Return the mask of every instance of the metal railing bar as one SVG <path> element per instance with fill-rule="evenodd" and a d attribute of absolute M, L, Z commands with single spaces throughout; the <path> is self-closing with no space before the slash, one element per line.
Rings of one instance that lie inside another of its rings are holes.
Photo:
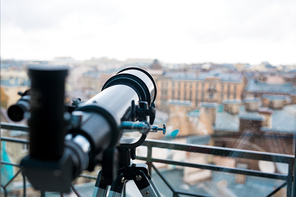
<path fill-rule="evenodd" d="M 293 186 L 293 178 L 294 176 L 293 171 L 294 173 L 293 167 L 294 169 L 294 163 L 293 165 L 289 165 L 288 172 L 287 182 L 286 180 L 287 184 L 287 189 L 286 193 L 287 197 L 291 197 L 292 196 Z"/>
<path fill-rule="evenodd" d="M 22 172 L 23 182 L 23 196 L 26 197 L 26 178 L 24 174 Z"/>
<path fill-rule="evenodd" d="M 215 155 L 230 157 L 243 158 L 257 160 L 271 161 L 292 164 L 294 161 L 294 156 L 290 155 L 283 154 L 279 154 L 267 152 L 252 151 L 248 150 L 236 149 L 220 147 L 202 145 L 184 144 L 155 140 L 145 140 L 142 145 L 145 146 L 151 146 L 154 148 L 162 148 L 174 150 L 179 150 L 183 151 L 201 153 Z"/>
<path fill-rule="evenodd" d="M 1 183 L 1 186 L 4 192 L 4 197 L 7 197 L 7 192 L 6 187 L 4 187 Z"/>
<path fill-rule="evenodd" d="M 279 154 L 262 152 L 246 150 L 226 148 L 217 147 L 211 146 L 187 144 L 174 143 L 165 141 L 153 140 L 146 140 L 142 145 L 153 147 L 164 148 L 169 149 L 186 151 L 191 152 L 196 152 L 208 154 L 224 156 L 242 158 L 252 159 L 257 160 L 261 160 L 279 162 L 292 164 L 294 161 L 294 157 L 290 155 Z M 16 124 L 2 123 L 1 121 L 1 127 L 5 129 L 22 130 L 28 131 L 28 127 L 26 126 L 14 125 Z M 1 139 L 5 140 L 5 138 L 8 142 L 9 138 L 4 137 L 1 137 Z M 28 141 L 25 140 L 21 140 L 20 143 L 24 143 Z M 12 142 L 16 138 L 11 138 Z"/>
<path fill-rule="evenodd" d="M 289 164 L 289 169 L 294 167 L 294 155 L 290 155 L 280 154 L 265 152 L 253 151 L 229 148 L 225 148 L 212 146 L 199 145 L 191 144 L 183 144 L 172 142 L 163 141 L 157 140 L 147 140 L 141 145 L 147 146 L 149 157 L 137 157 L 137 159 L 147 161 L 154 169 L 165 183 L 166 183 L 173 193 L 173 194 L 178 196 L 178 194 L 200 196 L 184 192 L 174 190 L 160 173 L 157 169 L 152 162 L 154 162 L 184 166 L 196 168 L 206 169 L 237 174 L 242 174 L 251 176 L 255 176 L 265 178 L 277 179 L 286 181 L 271 193 L 267 196 L 271 196 L 277 192 L 284 187 L 287 186 L 287 190 L 289 190 L 289 181 L 293 180 L 293 175 L 285 175 L 274 173 L 265 173 L 258 171 L 243 169 L 232 168 L 224 167 L 217 166 L 209 164 L 199 164 L 184 162 L 172 161 L 174 160 L 160 159 L 152 158 L 152 147 L 183 151 L 199 153 L 227 157 L 242 158 L 256 160 L 260 160 L 278 162 L 285 163 Z M 29 130 L 27 126 L 18 125 L 9 123 L 1 123 L 1 129 L 14 130 L 24 131 L 28 132 Z M 30 142 L 28 140 L 16 138 L 6 137 L 1 137 L 1 140 L 9 142 L 19 143 L 23 144 L 27 144 Z M 8 182 L 5 187 L 2 184 L 1 186 L 7 194 L 6 188 L 16 177 L 21 171 L 19 170 L 9 182 Z M 11 165 L 19 168 L 19 164 L 12 163 L 1 161 L 1 164 L 6 165 Z M 81 175 L 79 176 L 92 179 L 96 179 L 96 177 L 87 175 Z M 23 176 L 24 186 L 24 197 L 26 192 L 26 180 Z M 45 191 L 41 192 L 41 196 L 45 196 Z"/>
<path fill-rule="evenodd" d="M 97 177 L 89 175 L 82 174 L 77 177 L 80 177 L 87 178 L 96 180 L 97 178 Z"/>
<path fill-rule="evenodd" d="M 18 164 L 7 162 L 1 161 L 1 164 L 4 165 L 9 165 L 17 167 L 20 167 L 20 165 Z"/>
<path fill-rule="evenodd" d="M 71 184 L 71 188 L 73 191 L 77 196 L 77 197 L 81 197 L 77 190 L 75 188 L 73 184 Z"/>
<path fill-rule="evenodd" d="M 14 143 L 29 144 L 29 140 L 21 139 L 17 138 L 5 137 L 1 137 L 1 141 L 13 142 Z"/>
<path fill-rule="evenodd" d="M 225 131 L 228 132 L 232 132 L 231 134 L 227 133 L 227 134 L 224 133 L 220 134 L 213 134 L 212 136 L 217 138 L 220 137 L 220 138 L 223 137 L 262 137 L 262 134 L 246 133 L 235 133 L 232 131 Z M 280 135 L 270 134 L 265 133 L 264 136 L 264 138 L 282 139 L 291 139 L 291 134 Z M 220 130 L 216 130 L 215 132 L 219 132 L 221 133 L 221 131 Z"/>
<path fill-rule="evenodd" d="M 192 152 L 197 152 L 215 155 L 225 156 L 232 157 L 245 158 L 257 160 L 273 161 L 277 162 L 288 163 L 293 163 L 293 156 L 281 154 L 270 153 L 254 151 L 249 151 L 238 149 L 234 149 L 217 147 L 200 145 L 184 144 L 175 143 L 163 141 L 162 140 L 160 144 L 158 139 L 158 141 L 154 140 L 146 140 L 143 144 L 143 145 L 155 147 L 162 148 Z M 19 130 L 24 131 L 28 131 L 28 127 L 26 126 L 17 125 L 8 123 L 2 123 L 1 121 L 1 128 L 6 129 Z M 27 141 L 23 140 L 24 141 L 19 143 L 24 143 Z M 5 139 L 5 137 L 1 137 L 1 139 Z M 8 137 L 7 140 L 8 142 Z"/>
<path fill-rule="evenodd" d="M 211 197 L 213 196 L 204 195 L 194 194 L 180 191 L 176 191 L 177 194 L 190 196 L 201 197 Z"/>
<path fill-rule="evenodd" d="M 18 171 L 9 181 L 4 187 L 6 188 L 18 175 L 21 171 L 22 170 L 18 170 Z"/>
<path fill-rule="evenodd" d="M 275 173 L 265 173 L 257 171 L 244 169 L 238 169 L 225 167 L 217 166 L 209 164 L 198 164 L 186 162 L 182 161 L 183 162 L 169 160 L 163 159 L 156 159 L 152 158 L 152 162 L 162 163 L 175 165 L 189 167 L 195 168 L 206 169 L 216 171 L 231 173 L 238 174 L 242 174 L 250 176 L 254 176 L 258 177 L 275 179 L 282 180 L 287 180 L 288 175 L 284 175 Z M 141 160 L 144 158 L 136 158 Z"/>
<path fill-rule="evenodd" d="M 1 122 L 1 129 L 14 130 L 24 131 L 28 132 L 29 131 L 29 127 L 27 126 L 14 124 Z"/>
<path fill-rule="evenodd" d="M 156 172 L 165 183 L 170 189 L 173 193 L 178 195 L 179 194 L 191 196 L 202 197 L 211 197 L 209 196 L 200 195 L 196 194 L 190 193 L 179 191 L 174 190 L 173 188 L 168 182 L 162 175 L 153 163 L 151 165 Z"/>
<path fill-rule="evenodd" d="M 173 193 L 177 193 L 176 192 L 173 188 L 168 182 L 162 175 L 159 171 L 152 162 L 151 165 L 152 167 L 159 176 L 169 188 Z"/>
<path fill-rule="evenodd" d="M 270 197 L 277 193 L 277 192 L 283 188 L 287 185 L 287 182 L 285 182 L 276 189 L 266 196 L 266 197 Z"/>

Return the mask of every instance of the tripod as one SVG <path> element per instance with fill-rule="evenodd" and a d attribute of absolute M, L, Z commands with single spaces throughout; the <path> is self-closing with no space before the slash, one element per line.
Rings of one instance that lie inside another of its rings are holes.
<path fill-rule="evenodd" d="M 130 144 L 121 144 L 118 149 L 119 153 L 119 166 L 118 175 L 115 181 L 113 181 L 111 185 L 109 181 L 102 175 L 102 169 L 99 173 L 95 184 L 95 188 L 92 197 L 106 197 L 108 194 L 108 197 L 121 197 L 125 190 L 124 190 L 126 182 L 130 180 L 133 180 L 141 194 L 146 197 L 161 197 L 161 196 L 156 187 L 148 172 L 148 166 L 145 164 L 131 164 L 131 159 L 135 159 L 135 148 Z"/>
<path fill-rule="evenodd" d="M 166 130 L 165 124 L 163 124 L 163 128 L 159 128 L 156 126 L 150 125 L 154 122 L 155 116 L 155 109 L 153 103 L 148 109 L 147 102 L 140 102 L 139 106 L 135 106 L 134 100 L 131 104 L 131 111 L 132 121 L 137 116 L 140 122 L 123 121 L 120 127 L 123 131 L 131 132 L 136 130 L 142 134 L 140 138 L 135 143 L 132 138 L 121 138 L 120 144 L 117 148 L 119 155 L 119 162 L 118 168 L 110 167 L 116 163 L 118 163 L 108 156 L 110 154 L 105 154 L 106 160 L 104 157 L 103 161 L 110 161 L 107 163 L 103 164 L 103 169 L 99 172 L 92 197 L 106 197 L 108 194 L 108 197 L 121 197 L 125 187 L 126 181 L 133 180 L 141 194 L 146 197 L 161 197 L 161 196 L 157 189 L 148 172 L 148 166 L 145 164 L 132 164 L 130 159 L 134 160 L 136 157 L 135 148 L 141 145 L 145 140 L 149 132 L 156 132 L 160 130 L 165 134 Z M 113 173 L 111 169 L 118 169 L 117 173 Z M 146 121 L 147 119 L 147 115 L 149 115 L 150 124 Z M 112 175 L 117 174 L 117 177 L 114 179 Z"/>

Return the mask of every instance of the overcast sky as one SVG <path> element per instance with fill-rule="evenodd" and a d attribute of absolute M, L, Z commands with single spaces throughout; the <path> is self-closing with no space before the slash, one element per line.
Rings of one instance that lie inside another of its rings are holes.
<path fill-rule="evenodd" d="M 105 56 L 122 60 L 129 58 L 156 58 L 164 62 L 181 63 L 203 62 L 210 61 L 218 63 L 228 63 L 247 62 L 253 64 L 257 64 L 263 61 L 268 61 L 272 64 L 296 64 L 296 0 L 234 0 L 223 1 L 219 0 L 167 1 L 131 1 L 127 0 L 109 1 L 87 0 L 58 0 L 54 1 L 28 0 L 2 0 L 1 11 L 1 58 L 30 59 L 37 59 L 50 60 L 60 56 L 70 56 L 78 60 L 82 60 L 101 57 Z"/>

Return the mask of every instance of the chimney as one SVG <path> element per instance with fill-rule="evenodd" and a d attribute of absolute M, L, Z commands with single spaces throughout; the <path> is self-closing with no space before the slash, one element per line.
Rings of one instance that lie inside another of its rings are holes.
<path fill-rule="evenodd" d="M 262 100 L 262 105 L 264 108 L 268 108 L 270 106 L 270 102 L 269 98 L 265 97 L 263 97 Z"/>
<path fill-rule="evenodd" d="M 270 107 L 273 109 L 278 110 L 283 108 L 284 106 L 284 100 L 279 98 L 277 99 L 272 99 L 270 102 Z"/>
<path fill-rule="evenodd" d="M 267 108 L 269 107 L 276 110 L 279 109 L 281 109 L 286 105 L 287 101 L 286 103 L 287 96 L 283 95 L 262 95 L 262 103 L 263 107 Z"/>
<path fill-rule="evenodd" d="M 251 99 L 245 99 L 244 102 L 246 111 L 251 112 L 257 112 L 259 110 L 260 106 L 260 100 L 258 98 L 255 98 Z"/>
<path fill-rule="evenodd" d="M 273 111 L 268 109 L 269 108 L 262 108 L 260 109 L 259 109 L 258 113 L 264 117 L 264 119 L 262 123 L 262 126 L 270 128 L 272 127 L 272 115 Z"/>
<path fill-rule="evenodd" d="M 207 116 L 207 118 L 211 125 L 214 125 L 216 121 L 216 109 L 218 105 L 217 103 L 201 103 L 201 114 L 203 114 Z"/>
<path fill-rule="evenodd" d="M 259 113 L 244 113 L 246 114 L 242 114 L 238 117 L 240 118 L 239 132 L 244 132 L 246 130 L 250 130 L 254 133 L 256 132 L 260 132 L 260 128 L 262 127 L 262 124 L 264 120 L 264 118 L 263 116 L 258 114 Z"/>
<path fill-rule="evenodd" d="M 213 130 L 213 125 L 215 124 L 216 120 L 216 109 L 218 105 L 215 103 L 201 103 L 200 113 L 199 114 L 198 131 L 200 133 L 203 135 L 212 135 L 214 131 Z"/>
<path fill-rule="evenodd" d="M 227 100 L 223 102 L 224 107 L 224 111 L 229 113 L 232 114 L 238 114 L 240 110 L 241 101 L 237 100 Z"/>
<path fill-rule="evenodd" d="M 294 93 L 292 93 L 291 96 L 291 104 L 296 104 L 296 94 Z"/>

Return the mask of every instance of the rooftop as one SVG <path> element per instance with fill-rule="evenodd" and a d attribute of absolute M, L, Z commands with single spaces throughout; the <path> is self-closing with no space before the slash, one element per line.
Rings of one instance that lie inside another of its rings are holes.
<path fill-rule="evenodd" d="M 199 74 L 191 72 L 167 72 L 166 71 L 165 76 L 171 77 L 172 79 L 185 80 L 194 80 L 205 81 L 207 78 L 212 77 L 216 77 L 220 79 L 224 82 L 241 82 L 243 77 L 243 75 L 239 73 L 225 73 L 221 71 L 214 70 L 212 71 L 199 73 Z"/>
<path fill-rule="evenodd" d="M 25 78 L 12 78 L 8 79 L 1 79 L 1 85 L 4 86 L 14 87 L 15 86 L 30 86 L 30 80 L 29 80 Z"/>
<path fill-rule="evenodd" d="M 271 114 L 272 118 L 272 126 L 271 128 L 263 127 L 262 126 L 261 131 L 269 132 L 270 131 L 286 133 L 294 133 L 296 130 L 296 105 L 287 105 L 289 106 L 285 106 L 283 109 L 277 110 L 273 110 L 273 113 Z M 261 116 L 256 112 L 249 112 L 245 111 L 244 107 L 240 107 L 240 113 L 236 115 L 230 114 L 229 113 L 224 111 L 220 112 L 217 112 L 216 121 L 214 128 L 215 130 L 228 131 L 238 132 L 239 128 L 239 119 L 241 118 L 246 119 L 259 120 L 263 120 L 263 117 Z"/>
<path fill-rule="evenodd" d="M 276 84 L 270 84 L 263 82 L 258 81 L 253 79 L 250 79 L 246 88 L 246 91 L 251 92 L 258 92 L 275 93 L 284 93 L 289 94 L 291 93 L 293 89 L 293 85 L 292 83 Z"/>

